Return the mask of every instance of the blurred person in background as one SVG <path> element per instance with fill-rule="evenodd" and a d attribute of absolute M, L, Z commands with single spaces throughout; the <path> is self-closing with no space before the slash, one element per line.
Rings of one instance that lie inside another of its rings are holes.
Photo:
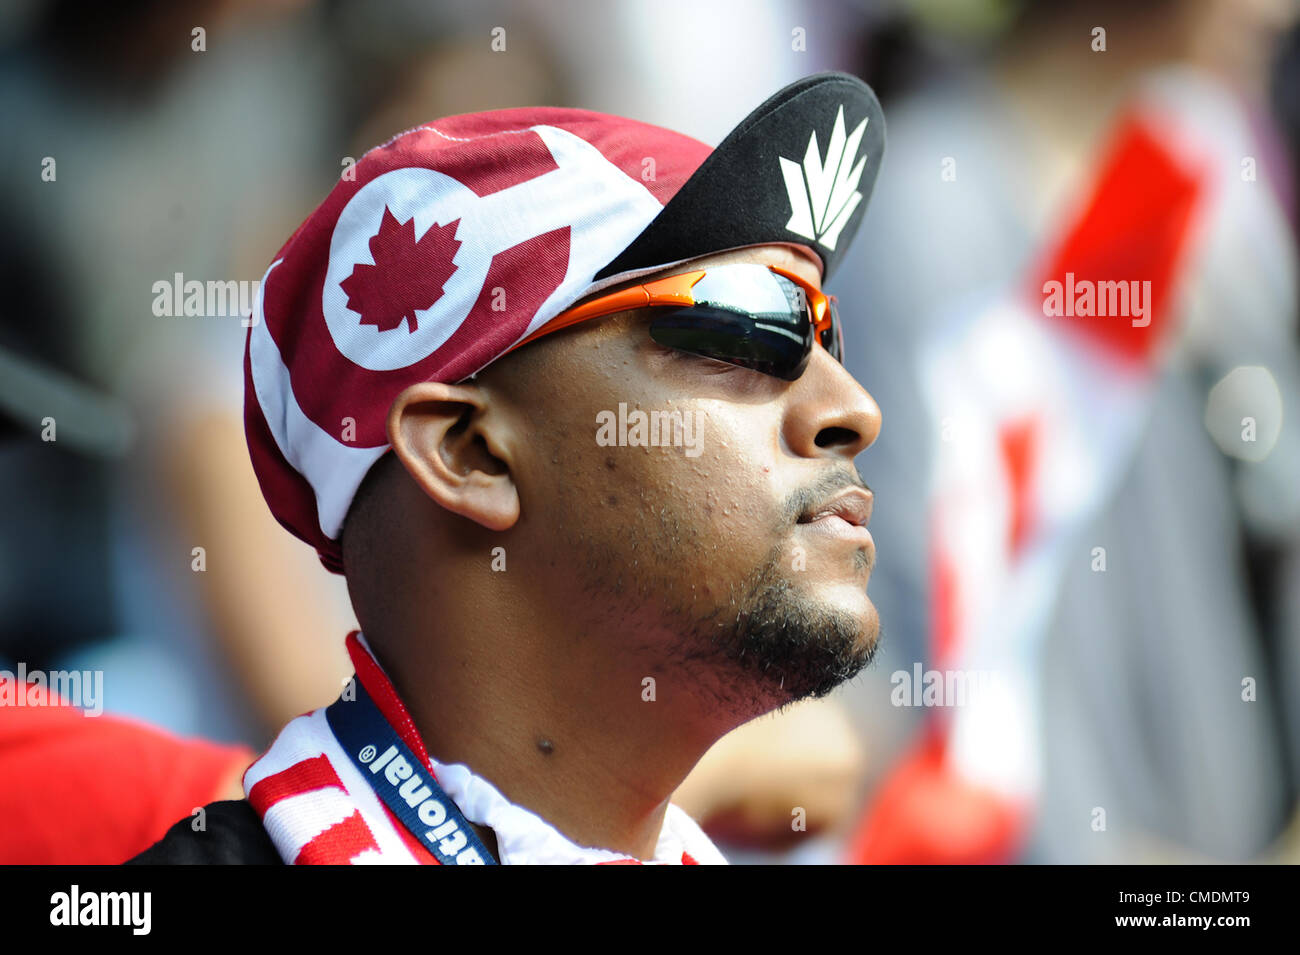
<path fill-rule="evenodd" d="M 5 504 L 0 520 L 0 582 L 4 624 L 0 646 L 0 819 L 4 820 L 0 864 L 116 864 L 156 842 L 181 813 L 242 792 L 240 777 L 255 754 L 249 747 L 182 738 L 135 721 L 105 714 L 103 671 L 67 671 L 59 666 L 115 629 L 116 607 L 109 584 L 105 521 L 110 471 L 133 446 L 134 426 L 122 403 L 69 374 L 70 315 L 41 244 L 6 233 L 0 239 L 0 275 L 14 292 L 7 300 L 8 320 L 0 324 L 0 476 Z"/>
<path fill-rule="evenodd" d="M 294 626 L 265 588 L 241 587 L 240 599 L 225 599 L 261 559 L 277 560 L 274 524 L 238 502 L 250 482 L 222 421 L 237 421 L 241 395 L 224 362 L 238 355 L 244 330 L 237 302 L 223 313 L 177 310 L 157 285 L 230 279 L 245 272 L 236 235 L 250 238 L 277 227 L 300 189 L 301 171 L 317 153 L 333 121 L 319 95 L 333 66 L 312 19 L 230 3 L 130 4 L 107 12 L 62 2 L 31 7 L 27 42 L 8 46 L 0 95 L 16 133 L 3 148 L 6 229 L 39 238 L 47 273 L 57 277 L 67 316 L 59 336 L 71 372 L 105 390 L 129 418 L 136 441 L 108 473 L 97 512 L 31 544 L 32 563 L 66 595 L 83 594 L 87 604 L 109 607 L 116 616 L 61 666 L 105 670 L 109 708 L 182 732 L 260 743 L 266 730 L 260 717 L 273 693 L 290 705 L 305 706 L 324 676 L 340 682 L 347 663 L 322 651 L 283 662 L 277 687 L 248 686 L 254 710 L 239 683 L 239 662 L 220 650 L 242 644 L 241 613 L 257 612 L 264 627 L 288 633 Z M 98 534 L 104 543 L 93 563 L 109 594 L 102 602 L 81 584 L 89 578 L 65 559 Z M 69 503 L 53 486 L 26 485 L 24 498 L 57 509 Z M 305 565 L 284 552 L 284 574 L 289 586 Z M 246 549 L 232 552 L 221 533 L 238 526 Z M 34 324 L 30 315 L 10 315 L 16 326 Z M 314 600 L 305 613 L 326 612 Z"/>
<path fill-rule="evenodd" d="M 917 9 L 913 56 L 901 58 L 906 95 L 891 104 L 891 153 L 847 288 L 868 306 L 881 349 L 848 355 L 902 428 L 934 434 L 929 460 L 919 460 L 882 438 L 881 497 L 935 475 L 925 507 L 881 510 L 880 534 L 908 545 L 882 573 L 925 582 L 931 619 L 893 631 L 926 666 L 992 670 L 1015 686 L 999 710 L 908 711 L 918 735 L 878 785 L 850 851 L 855 861 L 1136 861 L 1269 858 L 1295 804 L 1294 664 L 1300 630 L 1275 606 L 1285 590 L 1252 588 L 1243 537 L 1294 554 L 1300 538 L 1300 465 L 1295 416 L 1281 413 L 1300 396 L 1295 330 L 1296 288 L 1292 169 L 1268 115 L 1268 79 L 1280 36 L 1295 23 L 1293 4 L 1207 2 L 1132 4 L 1026 3 L 1013 10 L 978 2 Z M 1142 330 L 1086 332 L 1043 321 L 1044 278 L 1072 262 L 1156 277 L 1159 338 L 1135 348 Z M 965 535 L 957 488 L 984 530 Z M 1258 421 L 1260 442 L 1243 441 L 1245 417 Z M 970 578 L 969 567 L 1000 568 L 1001 577 Z M 966 561 L 955 576 L 945 571 L 944 554 Z"/>
<path fill-rule="evenodd" d="M 184 480 L 199 448 L 211 452 L 212 498 L 238 499 L 239 458 L 220 454 L 222 412 L 237 423 L 239 388 L 216 363 L 240 353 L 240 315 L 157 312 L 155 283 L 181 273 L 201 280 L 229 278 L 233 231 L 276 222 L 277 196 L 289 197 L 300 156 L 244 141 L 271 128 L 293 134 L 284 117 L 320 129 L 304 96 L 317 97 L 311 56 L 296 57 L 297 87 L 274 49 L 311 33 L 265 18 L 271 43 L 239 30 L 240 3 L 121 4 L 110 11 L 60 2 L 6 7 L 0 64 L 0 101 L 11 130 L 1 148 L 7 253 L 3 259 L 14 289 L 0 332 L 19 361 L 43 363 L 44 371 L 6 370 L 5 389 L 19 398 L 24 439 L 6 444 L 3 477 L 11 504 L 0 531 L 4 584 L 1 653 L 8 668 L 103 675 L 106 714 L 84 719 L 70 705 L 0 709 L 1 806 L 7 825 L 0 856 L 7 862 L 118 863 L 154 841 L 178 814 L 243 791 L 238 780 L 251 758 L 265 731 L 211 634 L 230 634 L 211 623 L 202 585 L 232 575 L 228 550 L 214 564 L 212 578 L 195 571 L 196 522 L 185 495 L 204 485 Z M 318 652 L 287 662 L 277 692 L 290 705 L 304 705 L 317 667 L 338 682 L 347 673 Z M 257 535 L 276 540 L 262 513 L 247 509 L 244 562 L 267 555 Z M 96 814 L 69 813 L 66 800 L 80 792 L 95 803 Z M 90 395 L 75 405 L 65 398 L 81 390 Z M 48 416 L 57 430 L 44 434 L 39 423 Z"/>

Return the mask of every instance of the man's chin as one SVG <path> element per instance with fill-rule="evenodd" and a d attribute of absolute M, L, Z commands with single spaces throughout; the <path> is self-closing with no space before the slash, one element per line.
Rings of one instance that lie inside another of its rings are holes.
<path fill-rule="evenodd" d="M 772 583 L 754 597 L 749 610 L 739 616 L 731 656 L 782 703 L 825 696 L 871 664 L 878 643 L 880 624 L 876 610 L 862 588 L 847 593 L 836 587 L 833 594 L 810 596 L 788 579 Z"/>
<path fill-rule="evenodd" d="M 873 646 L 878 638 L 880 627 L 879 615 L 864 586 L 859 582 L 839 582 L 825 586 L 809 598 L 821 604 L 825 613 L 841 613 L 850 615 L 857 620 L 860 631 L 859 643 Z"/>

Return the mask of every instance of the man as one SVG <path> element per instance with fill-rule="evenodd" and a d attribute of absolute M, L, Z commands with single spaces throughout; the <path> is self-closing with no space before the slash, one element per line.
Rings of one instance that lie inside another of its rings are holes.
<path fill-rule="evenodd" d="M 448 118 L 408 132 L 366 155 L 288 242 L 268 269 L 253 317 L 246 362 L 246 424 L 254 466 L 274 515 L 345 577 L 363 631 L 347 638 L 357 677 L 331 707 L 294 719 L 244 777 L 248 800 L 210 806 L 202 833 L 184 819 L 139 862 L 220 861 L 486 863 L 726 862 L 670 796 L 706 750 L 733 727 L 796 700 L 824 695 L 870 662 L 879 626 L 865 590 L 875 551 L 867 529 L 872 497 L 852 462 L 878 435 L 881 411 L 839 363 L 839 319 L 820 289 L 854 235 L 881 160 L 884 124 L 874 94 L 855 77 L 831 72 L 796 81 L 756 109 L 714 151 L 667 129 L 574 109 L 517 109 Z"/>

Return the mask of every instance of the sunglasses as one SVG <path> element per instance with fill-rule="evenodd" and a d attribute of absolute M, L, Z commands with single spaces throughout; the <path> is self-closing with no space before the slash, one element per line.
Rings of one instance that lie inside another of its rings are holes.
<path fill-rule="evenodd" d="M 834 296 L 828 296 L 794 272 L 773 265 L 733 264 L 686 272 L 610 293 L 561 313 L 511 348 L 518 348 L 538 338 L 580 322 L 625 311 L 653 306 L 661 308 L 648 327 L 651 339 L 663 346 L 755 370 L 791 382 L 804 372 L 817 342 L 837 361 L 843 361 L 842 331 Z"/>

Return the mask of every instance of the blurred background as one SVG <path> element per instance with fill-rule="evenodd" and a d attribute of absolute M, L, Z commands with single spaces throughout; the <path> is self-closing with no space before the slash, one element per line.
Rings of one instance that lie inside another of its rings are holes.
<path fill-rule="evenodd" d="M 190 800 L 162 805 L 137 838 L 236 787 L 241 770 L 289 718 L 332 701 L 350 671 L 341 638 L 355 626 L 343 583 L 269 517 L 250 468 L 242 427 L 243 308 L 182 307 L 185 281 L 251 283 L 354 158 L 398 132 L 442 115 L 525 105 L 577 106 L 665 125 L 713 145 L 765 98 L 796 77 L 831 68 L 858 74 L 879 93 L 888 127 L 885 163 L 860 232 L 829 289 L 840 298 L 849 368 L 883 408 L 883 433 L 857 464 L 876 494 L 874 599 L 884 626 L 878 663 L 833 698 L 755 722 L 720 742 L 678 795 L 736 862 L 979 862 L 1298 861 L 1300 853 L 1300 468 L 1296 182 L 1300 129 L 1300 5 L 1290 0 L 891 0 L 281 0 L 129 0 L 92 6 L 65 0 L 12 0 L 0 7 L 0 265 L 7 294 L 0 319 L 0 670 L 102 670 L 105 712 L 129 725 L 153 727 L 174 758 L 201 739 L 217 746 Z M 1045 316 L 1045 284 L 1067 273 L 1150 281 L 1148 322 Z M 0 812 L 11 822 L 40 800 L 23 774 L 44 738 L 0 707 Z M 970 700 L 923 692 L 954 675 L 990 681 Z M 39 842 L 8 837 L 0 861 L 56 861 Z M 114 799 L 148 801 L 157 789 L 123 769 Z"/>

